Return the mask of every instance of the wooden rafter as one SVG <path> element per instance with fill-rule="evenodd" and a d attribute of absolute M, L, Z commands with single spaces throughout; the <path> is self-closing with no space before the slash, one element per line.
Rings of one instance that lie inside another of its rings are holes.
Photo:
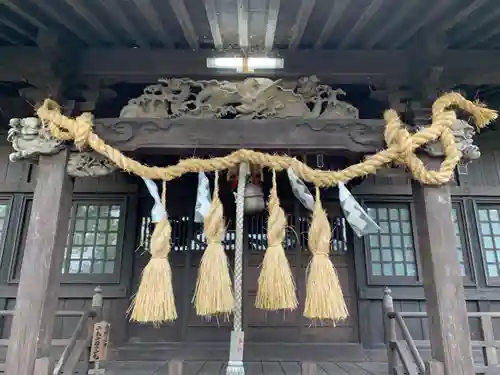
<path fill-rule="evenodd" d="M 500 15 L 500 7 L 496 7 L 483 17 L 477 20 L 476 22 L 468 24 L 468 28 L 467 26 L 460 28 L 454 36 L 454 41 L 458 42 L 466 38 L 475 31 L 481 28 L 489 23 L 497 20 Z"/>
<path fill-rule="evenodd" d="M 473 48 L 487 41 L 497 35 L 500 34 L 500 26 L 497 26 L 493 28 L 482 34 L 477 36 L 477 37 L 466 43 L 464 47 L 467 48 Z"/>
<path fill-rule="evenodd" d="M 86 42 L 87 44 L 92 45 L 94 40 L 85 33 L 73 23 L 66 18 L 62 13 L 56 10 L 56 8 L 47 6 L 47 7 L 40 7 L 48 16 L 52 18 L 72 32 L 76 36 Z"/>
<path fill-rule="evenodd" d="M 23 18 L 33 25 L 42 30 L 47 29 L 47 26 L 36 18 L 22 9 L 12 1 L 8 0 L 0 0 L 0 4 L 4 5 L 10 9 L 11 11 L 15 13 L 22 18 Z"/>
<path fill-rule="evenodd" d="M 280 7 L 280 0 L 269 0 L 269 4 L 267 12 L 267 22 L 265 38 L 265 50 L 268 52 L 272 50 L 274 44 L 276 29 L 278 18 Z"/>
<path fill-rule="evenodd" d="M 243 51 L 247 51 L 249 47 L 249 38 L 248 31 L 249 27 L 248 20 L 248 0 L 237 0 L 237 7 L 238 29 L 239 46 Z"/>
<path fill-rule="evenodd" d="M 439 0 L 438 2 L 434 3 L 432 7 L 429 8 L 428 12 L 415 23 L 404 32 L 391 44 L 392 48 L 397 48 L 406 42 L 417 33 L 420 29 L 434 21 L 439 17 L 446 8 L 452 4 L 449 0 Z"/>
<path fill-rule="evenodd" d="M 187 9 L 185 5 L 184 0 L 170 0 L 170 4 L 183 31 L 185 39 L 186 39 L 191 49 L 198 51 L 199 47 L 198 37 L 190 17 Z"/>
<path fill-rule="evenodd" d="M 75 0 L 63 0 L 71 7 L 72 7 L 75 12 L 96 30 L 103 39 L 109 42 L 113 42 L 117 44 L 121 44 L 121 42 L 114 36 L 112 34 L 90 11 L 86 9 L 82 2 Z"/>
<path fill-rule="evenodd" d="M 302 0 L 301 4 L 296 21 L 292 29 L 292 32 L 289 43 L 289 50 L 296 50 L 299 45 L 309 20 L 310 16 L 315 5 L 315 0 Z"/>
<path fill-rule="evenodd" d="M 173 44 L 160 18 L 159 18 L 157 10 L 153 6 L 150 0 L 133 0 L 136 6 L 139 11 L 143 16 L 152 29 L 157 35 L 158 38 L 164 43 L 166 47 L 172 47 Z"/>
<path fill-rule="evenodd" d="M 382 5 L 384 0 L 373 0 L 370 4 L 364 11 L 360 18 L 357 21 L 354 26 L 347 34 L 343 40 L 339 43 L 339 49 L 347 48 L 352 41 L 361 31 L 368 23 L 380 8 Z"/>
<path fill-rule="evenodd" d="M 468 17 L 472 13 L 481 7 L 490 0 L 475 0 L 466 7 L 457 13 L 451 18 L 443 23 L 440 30 L 445 31 L 449 30 L 457 24 Z"/>
<path fill-rule="evenodd" d="M 223 50 L 223 43 L 220 28 L 218 15 L 215 3 L 215 0 L 204 0 L 204 4 L 210 28 L 215 49 L 219 50 Z"/>
<path fill-rule="evenodd" d="M 4 40 L 14 45 L 16 45 L 20 42 L 5 34 L 0 32 L 0 39 L 3 40 Z"/>
<path fill-rule="evenodd" d="M 331 34 L 334 28 L 338 23 L 341 19 L 344 12 L 348 6 L 351 0 L 339 0 L 333 2 L 332 8 L 330 12 L 327 20 L 323 28 L 319 37 L 315 43 L 314 48 L 317 49 L 321 49 L 324 45 Z"/>
<path fill-rule="evenodd" d="M 404 18 L 408 15 L 421 0 L 409 0 L 409 1 L 402 3 L 400 7 L 396 13 L 392 14 L 384 24 L 379 30 L 375 32 L 371 38 L 369 38 L 367 42 L 363 44 L 363 48 L 367 49 L 371 49 L 378 43 L 392 30 L 401 23 Z"/>
<path fill-rule="evenodd" d="M 4 18 L 0 18 L 0 24 L 2 24 L 13 30 L 17 33 L 27 38 L 32 41 L 36 41 L 36 37 L 35 37 L 25 30 L 14 23 Z"/>
<path fill-rule="evenodd" d="M 99 0 L 102 6 L 107 10 L 107 14 L 123 27 L 128 34 L 131 39 L 138 45 L 142 47 L 148 47 L 149 43 L 146 41 L 138 30 L 135 24 L 131 22 L 124 12 L 121 5 L 115 0 Z"/>

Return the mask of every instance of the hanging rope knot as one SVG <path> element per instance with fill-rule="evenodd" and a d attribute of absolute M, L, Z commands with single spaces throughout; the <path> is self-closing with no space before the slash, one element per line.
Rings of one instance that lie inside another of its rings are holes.
<path fill-rule="evenodd" d="M 89 113 L 84 113 L 75 119 L 76 126 L 70 130 L 73 134 L 74 142 L 78 150 L 82 150 L 88 143 L 88 139 L 92 133 L 93 124 L 92 119 L 92 115 Z"/>

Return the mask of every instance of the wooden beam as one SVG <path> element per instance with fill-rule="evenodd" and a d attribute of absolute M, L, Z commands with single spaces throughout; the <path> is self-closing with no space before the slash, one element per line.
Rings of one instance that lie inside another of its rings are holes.
<path fill-rule="evenodd" d="M 12 38 L 12 37 L 0 32 L 0 39 L 2 39 L 14 45 L 15 45 L 19 44 L 19 40 Z"/>
<path fill-rule="evenodd" d="M 468 6 L 464 8 L 457 13 L 451 18 L 445 21 L 441 26 L 441 30 L 444 31 L 450 30 L 452 28 L 460 22 L 465 19 L 471 14 L 478 9 L 488 2 L 490 0 L 476 0 L 471 2 Z"/>
<path fill-rule="evenodd" d="M 456 245 L 455 229 L 452 220 L 452 211 L 450 190 L 448 185 L 439 187 L 422 185 L 414 181 L 412 185 L 415 206 L 419 248 L 420 252 L 422 275 L 426 300 L 426 308 L 429 319 L 427 319 L 430 335 L 432 359 L 443 363 L 447 374 L 460 375 L 469 375 L 475 373 L 471 348 L 470 336 L 464 290 Z"/>
<path fill-rule="evenodd" d="M 340 43 L 338 48 L 343 49 L 347 48 L 351 43 L 353 39 L 357 36 L 368 23 L 380 8 L 384 1 L 382 0 L 373 0 L 368 7 L 366 7 L 364 11 L 351 30 L 347 34 L 343 40 Z"/>
<path fill-rule="evenodd" d="M 454 36 L 452 44 L 456 42 L 459 42 L 465 39 L 475 31 L 481 28 L 486 25 L 490 22 L 497 20 L 500 15 L 500 7 L 495 7 L 483 17 L 480 18 L 474 22 L 471 22 L 458 29 Z"/>
<path fill-rule="evenodd" d="M 406 16 L 415 8 L 417 4 L 420 4 L 420 0 L 410 0 L 405 2 L 401 2 L 399 8 L 382 26 L 379 30 L 375 32 L 371 38 L 369 38 L 367 42 L 363 44 L 363 49 L 370 49 L 374 47 L 381 40 L 392 30 L 399 24 L 403 21 Z"/>
<path fill-rule="evenodd" d="M 118 23 L 123 27 L 130 37 L 138 46 L 145 47 L 149 47 L 149 43 L 143 37 L 135 24 L 136 23 L 131 22 L 123 10 L 121 5 L 123 2 L 118 3 L 118 0 L 99 0 L 101 5 L 107 10 L 107 14 Z"/>
<path fill-rule="evenodd" d="M 75 83 L 77 79 L 84 83 L 90 80 L 101 80 L 105 82 L 131 82 L 149 84 L 156 82 L 159 77 L 175 77 L 184 76 L 199 78 L 243 79 L 243 75 L 238 75 L 233 72 L 210 69 L 206 67 L 206 58 L 212 56 L 212 52 L 173 51 L 164 49 L 101 49 L 89 48 L 78 51 L 78 74 L 72 78 Z M 285 62 L 285 68 L 277 71 L 257 71 L 258 76 L 271 77 L 289 77 L 295 79 L 300 76 L 316 74 L 321 79 L 336 84 L 371 84 L 378 86 L 390 81 L 403 85 L 412 83 L 412 67 L 409 63 L 415 56 L 407 51 L 351 50 L 338 51 L 275 51 L 276 55 L 283 58 Z M 465 84 L 469 85 L 500 84 L 500 74 L 498 70 L 498 61 L 500 61 L 500 51 L 472 50 L 443 50 L 436 65 L 443 66 L 442 83 L 454 85 Z M 16 82 L 37 79 L 40 64 L 49 64 L 49 57 L 36 47 L 0 47 L 0 54 L 3 58 L 0 67 L 0 81 Z M 33 61 L 38 61 L 34 66 Z"/>
<path fill-rule="evenodd" d="M 465 42 L 465 47 L 468 48 L 473 48 L 479 45 L 500 34 L 500 26 L 497 26 L 479 35 L 466 43 Z"/>
<path fill-rule="evenodd" d="M 36 41 L 36 37 L 14 23 L 4 18 L 0 18 L 0 23 L 3 24 L 9 28 L 13 30 L 20 35 L 21 35 L 32 41 Z"/>
<path fill-rule="evenodd" d="M 296 21 L 292 29 L 292 30 L 288 48 L 291 50 L 296 50 L 299 45 L 308 23 L 310 16 L 315 5 L 315 0 L 302 0 L 301 4 Z"/>
<path fill-rule="evenodd" d="M 10 9 L 11 11 L 15 13 L 22 18 L 23 18 L 29 22 L 33 25 L 42 30 L 46 30 L 48 28 L 47 25 L 40 21 L 29 13 L 28 13 L 23 10 L 11 0 L 0 0 L 0 4 L 4 5 Z"/>
<path fill-rule="evenodd" d="M 184 34 L 184 36 L 190 47 L 193 51 L 198 51 L 199 47 L 198 36 L 196 32 L 192 22 L 185 4 L 184 0 L 170 0 L 171 7 L 175 14 Z"/>
<path fill-rule="evenodd" d="M 417 19 L 417 22 L 412 25 L 406 29 L 406 32 L 401 33 L 397 39 L 390 46 L 395 49 L 402 45 L 410 39 L 421 29 L 427 25 L 433 22 L 443 13 L 446 8 L 450 6 L 452 0 L 439 0 L 431 6 L 427 12 L 423 17 Z"/>
<path fill-rule="evenodd" d="M 249 27 L 248 22 L 248 0 L 237 0 L 237 7 L 238 29 L 239 47 L 245 52 L 247 52 L 249 47 L 249 40 L 248 31 Z"/>
<path fill-rule="evenodd" d="M 268 52 L 272 50 L 274 44 L 275 36 L 280 7 L 280 0 L 269 0 L 269 3 L 267 13 L 267 20 L 265 38 L 265 51 Z"/>
<path fill-rule="evenodd" d="M 325 24 L 317 41 L 315 42 L 314 49 L 321 49 L 327 41 L 331 34 L 334 28 L 338 23 L 341 19 L 344 12 L 347 8 L 350 3 L 350 0 L 339 0 L 333 2 L 332 8 L 330 12 L 327 20 Z"/>
<path fill-rule="evenodd" d="M 40 157 L 38 178 L 35 190 L 20 278 L 6 361 L 6 374 L 33 375 L 36 367 L 39 371 L 35 374 L 49 374 L 50 364 L 51 345 L 55 316 L 57 308 L 59 284 L 70 215 L 73 184 L 66 171 L 68 151 L 66 150 L 56 155 Z"/>
<path fill-rule="evenodd" d="M 96 133 L 112 146 L 123 151 L 171 149 L 213 149 L 232 150 L 243 148 L 274 150 L 298 149 L 305 150 L 349 150 L 353 152 L 373 153 L 384 147 L 383 131 L 385 123 L 381 120 L 307 120 L 303 119 L 229 120 L 196 120 L 183 118 L 170 120 L 166 119 L 116 118 L 118 119 L 99 119 L 95 121 Z"/>
<path fill-rule="evenodd" d="M 76 25 L 67 19 L 62 12 L 61 12 L 54 7 L 47 6 L 45 7 L 40 7 L 40 9 L 50 17 L 57 21 L 60 24 L 70 31 L 77 37 L 85 42 L 89 45 L 93 45 L 93 39 L 85 33 Z"/>
<path fill-rule="evenodd" d="M 153 6 L 150 0 L 132 0 L 135 4 L 137 8 L 156 35 L 163 43 L 167 48 L 172 48 L 173 44 L 159 16 L 157 10 Z"/>
<path fill-rule="evenodd" d="M 210 28 L 215 49 L 219 50 L 223 50 L 223 43 L 221 34 L 220 30 L 219 19 L 217 9 L 215 4 L 215 0 L 204 0 L 204 4 L 209 24 Z"/>
<path fill-rule="evenodd" d="M 82 2 L 74 0 L 64 0 L 69 7 L 73 8 L 74 11 L 90 25 L 95 30 L 99 33 L 99 36 L 108 42 L 112 42 L 116 44 L 121 45 L 121 41 L 112 34 L 90 11 L 86 9 Z"/>

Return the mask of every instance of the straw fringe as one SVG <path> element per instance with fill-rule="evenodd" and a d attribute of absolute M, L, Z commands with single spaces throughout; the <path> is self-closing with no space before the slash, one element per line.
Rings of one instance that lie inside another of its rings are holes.
<path fill-rule="evenodd" d="M 199 269 L 194 298 L 194 302 L 197 315 L 202 316 L 211 316 L 219 314 L 230 314 L 234 308 L 234 301 L 232 285 L 227 258 L 221 242 L 224 234 L 224 226 L 223 209 L 222 204 L 218 195 L 218 173 L 216 173 L 215 184 L 210 210 L 204 221 L 204 234 L 207 240 L 208 245 L 202 257 Z"/>
<path fill-rule="evenodd" d="M 325 320 L 330 320 L 334 323 L 347 318 L 348 314 L 338 276 L 329 255 L 331 238 L 331 228 L 326 213 L 321 204 L 319 188 L 316 188 L 316 198 L 315 207 L 308 237 L 309 249 L 313 255 L 307 271 L 306 299 L 305 303 L 304 316 L 310 319 Z"/>
<path fill-rule="evenodd" d="M 131 312 L 131 320 L 139 322 L 151 322 L 155 324 L 172 321 L 176 319 L 177 315 L 173 290 L 171 268 L 168 259 L 168 255 L 170 251 L 171 227 L 167 218 L 156 224 L 151 240 L 151 258 L 143 271 L 141 281 L 137 292 L 129 309 Z"/>
<path fill-rule="evenodd" d="M 286 220 L 284 212 L 280 205 L 277 193 L 276 173 L 273 169 L 272 184 L 268 206 L 269 216 L 267 230 L 268 249 L 265 253 L 258 281 L 258 288 L 255 305 L 258 308 L 269 310 L 277 310 L 286 309 L 293 310 L 297 308 L 298 304 L 295 289 L 295 284 L 288 260 L 283 247 L 283 243 L 285 235 Z"/>

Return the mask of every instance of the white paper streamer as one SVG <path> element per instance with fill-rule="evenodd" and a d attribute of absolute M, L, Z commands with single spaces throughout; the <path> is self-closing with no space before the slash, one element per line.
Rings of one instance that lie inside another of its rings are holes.
<path fill-rule="evenodd" d="M 198 184 L 196 201 L 194 219 L 194 223 L 203 223 L 204 218 L 208 214 L 210 207 L 211 202 L 211 198 L 209 184 L 209 180 L 204 172 L 199 172 L 198 177 Z"/>
<path fill-rule="evenodd" d="M 154 201 L 154 205 L 151 211 L 152 222 L 156 223 L 164 219 L 168 219 L 168 215 L 165 207 L 163 206 L 156 183 L 150 179 L 142 178 L 148 190 Z"/>
<path fill-rule="evenodd" d="M 377 224 L 354 198 L 350 192 L 341 181 L 338 183 L 339 193 L 339 198 L 341 206 L 347 221 L 357 236 L 360 237 L 370 233 L 374 233 L 380 230 L 380 228 Z"/>
<path fill-rule="evenodd" d="M 305 208 L 312 212 L 314 210 L 315 202 L 314 198 L 305 184 L 301 179 L 297 177 L 292 168 L 288 168 L 287 173 L 294 196 L 300 201 Z"/>

